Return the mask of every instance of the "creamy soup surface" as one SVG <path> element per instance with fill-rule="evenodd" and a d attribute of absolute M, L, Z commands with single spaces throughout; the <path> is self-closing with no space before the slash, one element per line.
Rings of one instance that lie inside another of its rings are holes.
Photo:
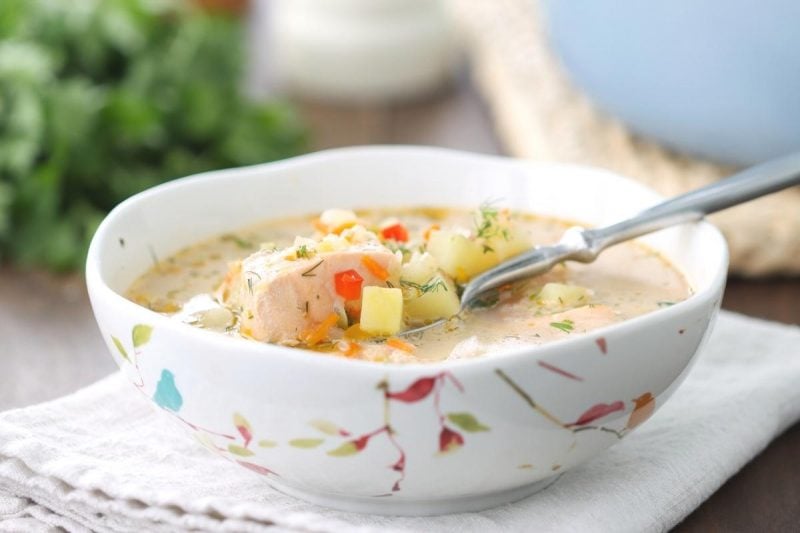
<path fill-rule="evenodd" d="M 313 350 L 321 354 L 387 362 L 420 362 L 472 358 L 515 347 L 536 345 L 572 336 L 656 310 L 687 298 L 692 292 L 683 276 L 659 254 L 635 240 L 607 249 L 592 265 L 568 262 L 543 275 L 486 293 L 475 307 L 452 318 L 445 326 L 407 337 L 402 331 L 457 313 L 459 287 L 480 272 L 536 244 L 549 244 L 558 240 L 571 223 L 485 205 L 474 212 L 455 209 L 425 208 L 351 211 L 332 209 L 318 216 L 269 221 L 190 246 L 159 262 L 134 282 L 125 295 L 132 301 L 191 325 L 231 336 Z"/>

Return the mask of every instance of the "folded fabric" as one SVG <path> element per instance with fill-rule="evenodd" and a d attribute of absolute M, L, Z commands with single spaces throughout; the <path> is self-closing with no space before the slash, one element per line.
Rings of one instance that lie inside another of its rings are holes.
<path fill-rule="evenodd" d="M 188 437 L 180 436 L 118 373 L 63 399 L 0 414 L 0 531 L 49 531 L 59 527 L 71 531 L 173 531 L 181 529 L 220 531 L 317 531 L 321 532 L 530 530 L 545 531 L 664 531 L 677 523 L 800 416 L 800 329 L 722 312 L 712 337 L 685 382 L 654 417 L 623 441 L 591 461 L 569 471 L 547 489 L 520 502 L 481 512 L 431 517 L 387 517 L 340 512 L 305 503 L 271 489 L 263 479 L 208 452 Z"/>

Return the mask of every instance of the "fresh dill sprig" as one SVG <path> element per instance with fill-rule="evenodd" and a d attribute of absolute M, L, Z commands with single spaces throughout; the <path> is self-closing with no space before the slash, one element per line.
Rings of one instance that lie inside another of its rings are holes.
<path fill-rule="evenodd" d="M 393 252 L 400 251 L 404 257 L 412 255 L 412 249 L 404 244 L 393 240 L 388 240 L 382 244 Z"/>
<path fill-rule="evenodd" d="M 220 237 L 220 240 L 224 242 L 233 242 L 237 246 L 242 249 L 250 249 L 254 247 L 253 243 L 241 237 L 234 234 L 225 234 Z"/>
<path fill-rule="evenodd" d="M 574 330 L 574 322 L 569 319 L 565 319 L 560 322 L 550 322 L 550 326 L 560 330 L 566 333 L 569 333 Z"/>
<path fill-rule="evenodd" d="M 246 271 L 243 273 L 247 274 L 246 282 L 247 284 L 249 294 L 252 295 L 254 294 L 253 286 L 254 287 L 253 276 L 257 277 L 260 282 L 262 279 L 261 275 L 256 272 L 252 271 Z"/>
<path fill-rule="evenodd" d="M 508 228 L 501 224 L 500 217 L 500 210 L 492 204 L 493 202 L 488 201 L 482 203 L 474 220 L 475 226 L 475 234 L 477 238 L 487 241 L 493 238 L 500 236 L 506 241 L 510 240 L 510 233 Z M 487 242 L 483 242 L 483 254 L 495 251 Z"/>
<path fill-rule="evenodd" d="M 309 269 L 302 273 L 301 276 L 304 277 L 314 277 L 317 275 L 313 272 L 326 260 L 322 259 L 321 260 Z"/>
<path fill-rule="evenodd" d="M 424 294 L 436 292 L 440 289 L 448 291 L 447 285 L 441 277 L 437 275 L 424 284 L 420 284 L 415 282 L 401 279 L 399 284 L 403 287 L 410 288 L 416 290 L 418 296 Z"/>
<path fill-rule="evenodd" d="M 313 248 L 309 248 L 307 245 L 303 244 L 298 247 L 296 254 L 297 258 L 303 258 L 307 259 L 312 257 L 316 252 Z"/>

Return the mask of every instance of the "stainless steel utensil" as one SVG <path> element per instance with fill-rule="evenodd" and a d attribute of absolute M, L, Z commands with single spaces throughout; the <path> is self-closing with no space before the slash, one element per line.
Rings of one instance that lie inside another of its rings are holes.
<path fill-rule="evenodd" d="M 562 261 L 571 260 L 587 263 L 594 261 L 601 252 L 608 247 L 630 239 L 675 225 L 700 220 L 706 215 L 792 186 L 800 184 L 800 152 L 751 167 L 713 184 L 670 199 L 645 210 L 633 217 L 605 227 L 590 229 L 575 227 L 569 228 L 558 243 L 548 246 L 538 246 L 484 272 L 473 279 L 465 286 L 461 296 L 459 313 L 463 312 L 482 293 L 506 284 L 546 272 Z M 447 322 L 449 317 L 421 327 L 404 331 L 400 335 L 407 336 L 437 327 Z"/>

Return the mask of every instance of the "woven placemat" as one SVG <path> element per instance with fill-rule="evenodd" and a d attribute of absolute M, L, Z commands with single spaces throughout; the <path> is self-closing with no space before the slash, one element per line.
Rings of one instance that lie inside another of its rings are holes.
<path fill-rule="evenodd" d="M 471 56 L 476 83 L 489 105 L 501 140 L 512 155 L 539 160 L 561 161 L 599 166 L 636 179 L 667 195 L 673 195 L 706 185 L 736 170 L 678 154 L 631 133 L 617 120 L 599 111 L 570 83 L 547 45 L 537 0 L 450 0 L 455 16 L 465 33 Z M 755 276 L 774 274 L 800 274 L 800 192 L 795 188 L 742 205 L 711 217 L 726 235 L 731 249 L 731 268 L 734 273 Z"/>

